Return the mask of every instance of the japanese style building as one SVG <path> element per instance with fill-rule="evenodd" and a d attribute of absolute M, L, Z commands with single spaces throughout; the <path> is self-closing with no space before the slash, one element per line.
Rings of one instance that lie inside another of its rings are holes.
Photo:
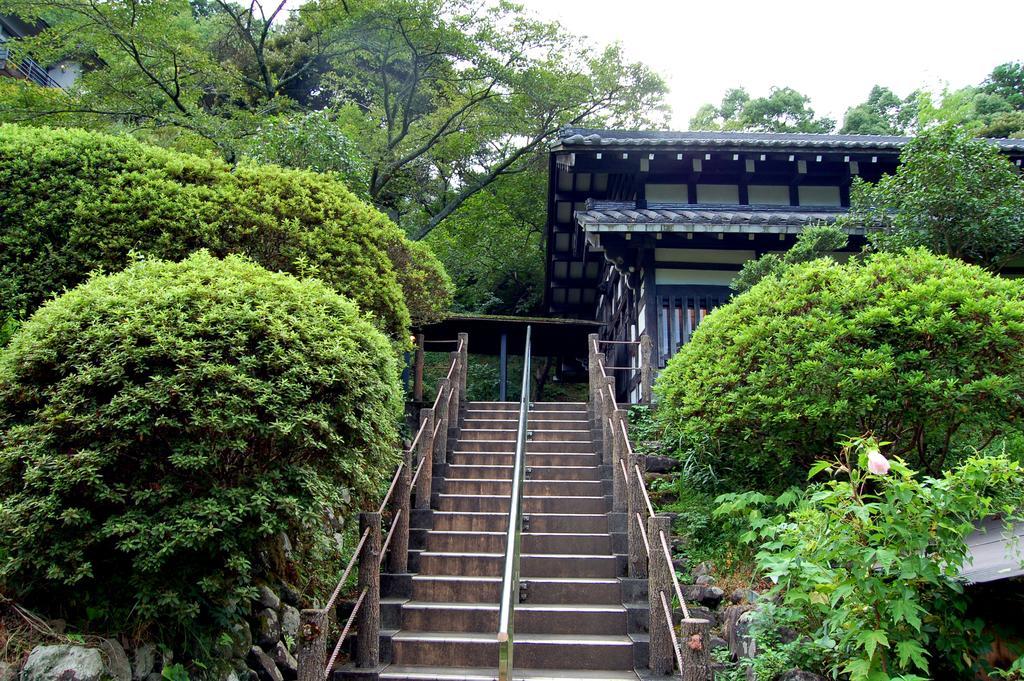
<path fill-rule="evenodd" d="M 896 169 L 901 149 L 911 138 L 883 136 L 722 132 L 648 132 L 565 129 L 550 147 L 547 241 L 546 306 L 551 316 L 600 321 L 602 340 L 634 341 L 647 333 L 653 342 L 653 365 L 661 368 L 687 340 L 706 314 L 729 299 L 730 283 L 745 262 L 769 252 L 787 250 L 806 225 L 832 222 L 850 207 L 850 186 L 856 176 L 872 182 Z M 635 345 L 608 345 L 612 366 L 636 366 Z M 1018 166 L 1024 158 L 1024 140 L 995 140 Z M 619 391 L 635 400 L 639 373 L 627 371 L 619 377 Z M 859 251 L 865 242 L 865 229 L 849 226 L 849 251 Z"/>

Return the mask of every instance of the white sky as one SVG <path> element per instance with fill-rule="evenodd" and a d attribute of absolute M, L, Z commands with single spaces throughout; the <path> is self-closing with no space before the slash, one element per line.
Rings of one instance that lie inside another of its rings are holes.
<path fill-rule="evenodd" d="M 705 102 L 719 102 L 726 88 L 743 86 L 754 96 L 766 95 L 771 85 L 788 86 L 810 96 L 817 115 L 828 115 L 840 122 L 847 107 L 865 100 L 873 84 L 887 85 L 902 97 L 921 85 L 938 92 L 944 83 L 953 88 L 980 82 L 996 64 L 1024 59 L 1020 28 L 1024 23 L 1024 0 L 884 0 L 699 0 L 520 0 L 542 18 L 558 20 L 571 32 L 587 36 L 600 45 L 619 40 L 630 58 L 648 63 L 669 82 L 674 129 L 684 129 L 696 109 Z"/>

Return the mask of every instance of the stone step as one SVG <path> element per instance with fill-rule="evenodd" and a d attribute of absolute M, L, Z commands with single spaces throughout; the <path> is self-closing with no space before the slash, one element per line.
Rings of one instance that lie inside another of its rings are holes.
<path fill-rule="evenodd" d="M 586 419 L 577 420 L 559 419 L 536 419 L 531 416 L 528 420 L 528 428 L 535 431 L 548 430 L 588 430 L 590 425 Z M 517 430 L 518 424 L 518 418 L 495 419 L 465 418 L 462 426 L 466 429 L 494 429 Z"/>
<path fill-rule="evenodd" d="M 552 634 L 518 634 L 515 641 L 515 662 L 518 667 L 556 669 L 600 669 L 629 670 L 633 668 L 633 643 L 627 636 L 591 636 L 579 634 L 562 635 Z M 485 667 L 497 664 L 498 646 L 495 633 L 474 634 L 470 633 L 420 632 L 399 631 L 392 639 L 393 661 L 395 665 L 449 665 L 453 663 L 470 667 Z"/>
<path fill-rule="evenodd" d="M 589 440 L 578 440 L 556 441 L 545 440 L 535 441 L 530 440 L 526 445 L 526 453 L 595 453 L 595 444 Z M 493 440 L 469 440 L 461 439 L 457 440 L 454 450 L 470 452 L 495 452 L 514 453 L 516 448 L 516 441 L 513 434 L 513 439 Z"/>
<path fill-rule="evenodd" d="M 566 514 L 532 513 L 527 515 L 531 532 L 542 533 L 607 533 L 608 528 L 607 516 L 602 513 L 588 514 Z M 433 517 L 433 528 L 437 531 L 457 531 L 502 532 L 507 529 L 508 513 L 434 511 Z"/>
<path fill-rule="evenodd" d="M 542 554 L 521 553 L 520 574 L 524 577 L 577 577 L 612 578 L 620 575 L 620 561 L 616 555 L 556 553 Z M 420 555 L 420 574 L 462 576 L 498 576 L 502 574 L 504 563 L 504 551 L 491 553 L 445 552 L 423 551 Z"/>
<path fill-rule="evenodd" d="M 533 402 L 529 412 L 572 411 L 587 411 L 587 403 L 583 402 Z M 501 402 L 479 401 L 469 401 L 466 404 L 468 410 L 478 410 L 511 411 L 518 412 L 520 406 L 520 402 Z"/>
<path fill-rule="evenodd" d="M 379 676 L 380 681 L 498 681 L 497 668 L 468 668 L 389 665 Z M 513 681 L 559 681 L 563 680 L 598 681 L 638 681 L 638 676 L 633 671 L 601 670 L 592 671 L 578 670 L 521 669 L 517 666 L 513 671 Z"/>
<path fill-rule="evenodd" d="M 609 509 L 609 500 L 602 496 L 587 497 L 583 496 L 559 497 L 542 496 L 523 496 L 523 509 L 525 514 L 542 513 L 563 513 L 578 514 L 607 513 Z M 489 512 L 508 513 L 510 506 L 510 496 L 460 495 L 447 493 L 438 495 L 438 510 L 447 511 Z"/>
<path fill-rule="evenodd" d="M 584 409 L 577 411 L 556 410 L 552 411 L 531 410 L 528 415 L 528 421 L 563 421 L 567 420 L 582 421 L 588 421 L 588 412 Z M 469 406 L 463 415 L 464 419 L 507 420 L 517 424 L 518 418 L 518 409 L 511 411 L 488 409 L 480 409 Z"/>
<path fill-rule="evenodd" d="M 536 480 L 531 478 L 525 481 L 525 496 L 601 496 L 605 487 L 602 480 Z M 511 492 L 512 481 L 474 478 L 464 479 L 446 478 L 444 484 L 445 494 L 509 496 Z"/>
<path fill-rule="evenodd" d="M 529 476 L 531 480 L 601 480 L 601 469 L 596 466 L 535 466 L 529 466 Z M 448 470 L 448 478 L 455 479 L 511 480 L 514 465 L 510 464 L 494 465 L 450 464 Z"/>
<path fill-rule="evenodd" d="M 531 531 L 522 533 L 522 552 L 534 554 L 611 554 L 611 538 L 607 533 L 601 534 L 540 533 Z M 507 533 L 503 531 L 480 532 L 476 531 L 443 531 L 433 530 L 427 533 L 427 550 L 437 552 L 486 552 L 501 553 L 505 551 Z"/>
<path fill-rule="evenodd" d="M 569 466 L 592 467 L 599 465 L 601 460 L 597 454 L 572 452 L 538 453 L 527 452 L 526 463 L 528 467 L 539 466 Z M 457 465 L 504 465 L 511 466 L 514 461 L 514 452 L 470 452 L 455 450 L 448 458 L 449 463 Z"/>
<path fill-rule="evenodd" d="M 535 429 L 528 427 L 530 434 L 528 441 L 532 443 L 539 442 L 562 441 L 582 441 L 591 442 L 591 431 L 587 429 L 569 429 L 565 428 L 559 429 L 548 428 L 544 429 Z M 498 441 L 515 442 L 518 432 L 517 428 L 473 428 L 463 427 L 460 432 L 459 442 L 494 440 Z"/>
<path fill-rule="evenodd" d="M 544 578 L 522 578 L 521 583 L 526 585 L 524 602 L 544 604 L 622 604 L 621 586 L 618 578 L 558 578 L 554 577 Z M 458 575 L 429 575 L 419 574 L 412 577 L 412 599 L 418 601 L 476 603 L 498 603 L 500 599 L 501 577 L 482 577 Z"/>
<path fill-rule="evenodd" d="M 622 635 L 626 634 L 626 609 L 623 605 L 583 604 L 566 605 L 550 604 L 519 604 L 515 611 L 515 634 L 559 634 Z M 497 631 L 498 625 L 499 605 L 495 603 L 462 603 L 409 601 L 402 605 L 401 630 L 415 631 L 492 633 Z"/>

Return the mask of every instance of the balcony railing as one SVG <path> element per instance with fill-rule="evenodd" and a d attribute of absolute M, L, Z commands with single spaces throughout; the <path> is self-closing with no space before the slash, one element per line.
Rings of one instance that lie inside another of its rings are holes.
<path fill-rule="evenodd" d="M 0 69 L 15 71 L 29 80 L 41 86 L 63 89 L 61 85 L 51 77 L 47 70 L 29 56 L 19 56 L 7 43 L 9 39 L 5 37 L 0 37 Z"/>

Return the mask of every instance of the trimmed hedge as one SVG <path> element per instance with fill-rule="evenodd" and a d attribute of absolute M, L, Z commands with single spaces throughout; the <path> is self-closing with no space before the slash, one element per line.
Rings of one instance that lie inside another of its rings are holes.
<path fill-rule="evenodd" d="M 900 254 L 876 254 L 861 262 L 842 264 L 823 259 L 791 267 L 779 277 L 769 277 L 707 317 L 692 338 L 669 363 L 658 379 L 659 417 L 670 433 L 680 439 L 683 455 L 700 457 L 722 476 L 737 483 L 769 488 L 805 480 L 808 467 L 818 458 L 833 458 L 838 440 L 867 433 L 892 444 L 891 451 L 933 474 L 952 466 L 962 454 L 1002 436 L 1020 435 L 1024 402 L 1024 287 L 1020 281 L 1001 278 L 960 261 L 915 250 Z"/>
<path fill-rule="evenodd" d="M 49 296 L 80 284 L 92 270 L 117 271 L 129 264 L 131 252 L 175 261 L 202 247 L 217 255 L 244 254 L 269 269 L 304 275 L 314 274 L 377 318 L 379 327 L 404 343 L 410 322 L 409 307 L 415 307 L 419 321 L 431 320 L 448 308 L 452 285 L 439 262 L 428 249 L 409 243 L 396 225 L 348 191 L 336 176 L 270 166 L 231 168 L 222 162 L 141 144 L 133 139 L 77 130 L 0 126 L 0 218 L 0 281 L 13 290 L 0 301 L 0 315 L 27 316 Z"/>
<path fill-rule="evenodd" d="M 200 658 L 217 642 L 217 635 L 247 610 L 254 579 L 276 575 L 315 593 L 323 589 L 312 569 L 341 562 L 324 522 L 379 494 L 396 462 L 397 425 L 403 410 L 392 343 L 363 318 L 356 306 L 320 282 L 270 272 L 237 255 L 221 260 L 201 251 L 179 263 L 146 260 L 113 275 L 101 275 L 45 305 L 23 325 L 0 356 L 0 588 L 28 604 L 83 626 L 129 631 L 155 626 L 165 641 Z M 281 555 L 279 536 L 286 532 L 294 548 L 291 560 Z"/>

